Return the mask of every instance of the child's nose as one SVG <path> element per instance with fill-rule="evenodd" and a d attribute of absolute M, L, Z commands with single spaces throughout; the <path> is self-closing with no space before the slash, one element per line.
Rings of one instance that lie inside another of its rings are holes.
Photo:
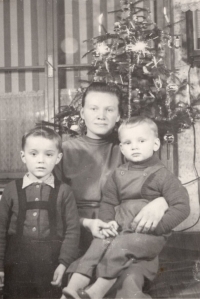
<path fill-rule="evenodd" d="M 38 161 L 39 163 L 43 163 L 44 161 L 44 156 L 43 155 L 39 155 L 38 157 Z"/>
<path fill-rule="evenodd" d="M 137 142 L 132 142 L 131 145 L 132 150 L 133 149 L 137 149 L 138 147 L 138 146 Z"/>

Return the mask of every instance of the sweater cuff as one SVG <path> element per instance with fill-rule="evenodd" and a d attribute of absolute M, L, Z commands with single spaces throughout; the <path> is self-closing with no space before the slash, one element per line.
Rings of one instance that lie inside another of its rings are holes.
<path fill-rule="evenodd" d="M 61 264 L 65 266 L 67 270 L 68 266 L 69 268 L 69 263 L 65 262 L 63 259 L 59 259 L 59 264 Z"/>
<path fill-rule="evenodd" d="M 160 222 L 156 228 L 155 227 L 154 234 L 158 236 L 165 234 L 164 228 L 163 227 L 161 223 Z"/>

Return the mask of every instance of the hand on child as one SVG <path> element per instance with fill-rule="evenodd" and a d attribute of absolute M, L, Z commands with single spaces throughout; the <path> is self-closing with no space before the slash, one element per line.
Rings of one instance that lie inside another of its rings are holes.
<path fill-rule="evenodd" d="M 56 269 L 54 273 L 53 280 L 51 283 L 52 285 L 60 287 L 61 285 L 63 276 L 65 272 L 66 268 L 63 264 L 59 264 L 59 265 Z"/>
<path fill-rule="evenodd" d="M 119 226 L 118 225 L 116 221 L 111 221 L 107 223 L 109 226 L 109 228 L 105 228 L 101 230 L 101 234 L 105 237 L 106 237 L 106 238 L 111 236 L 114 237 L 118 235 L 118 234 L 117 230 Z"/>
<path fill-rule="evenodd" d="M 144 233 L 153 232 L 162 218 L 168 208 L 168 205 L 163 197 L 160 197 L 155 199 L 148 204 L 144 207 L 142 209 L 137 215 L 134 220 L 132 224 L 132 227 L 136 228 L 134 232 L 140 233 Z"/>
<path fill-rule="evenodd" d="M 4 273 L 2 270 L 0 273 L 0 289 L 3 288 L 4 284 Z"/>

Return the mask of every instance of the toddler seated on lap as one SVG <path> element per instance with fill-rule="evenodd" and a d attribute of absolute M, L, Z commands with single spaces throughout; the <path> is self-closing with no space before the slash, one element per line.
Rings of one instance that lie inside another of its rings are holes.
<path fill-rule="evenodd" d="M 85 255 L 81 258 L 75 272 L 72 276 L 67 287 L 63 291 L 63 298 L 73 298 L 77 299 L 84 298 L 103 298 L 114 284 L 124 269 L 128 268 L 132 262 L 136 263 L 140 260 L 152 260 L 161 252 L 172 230 L 185 219 L 188 217 L 190 210 L 188 193 L 176 176 L 166 169 L 155 153 L 160 148 L 160 141 L 158 137 L 158 130 L 157 126 L 151 119 L 144 117 L 134 117 L 123 122 L 119 129 L 120 149 L 128 162 L 117 168 L 112 174 L 108 180 L 103 191 L 103 197 L 100 208 L 99 214 L 99 218 L 107 223 L 111 226 L 106 229 L 102 229 L 102 234 L 106 237 L 104 240 L 95 238 Z M 136 233 L 133 220 L 140 210 L 151 201 L 160 196 L 164 197 L 169 205 L 168 209 L 159 223 L 156 228 L 152 228 L 144 234 L 140 233 Z M 89 287 L 92 277 L 96 277 L 96 282 Z"/>

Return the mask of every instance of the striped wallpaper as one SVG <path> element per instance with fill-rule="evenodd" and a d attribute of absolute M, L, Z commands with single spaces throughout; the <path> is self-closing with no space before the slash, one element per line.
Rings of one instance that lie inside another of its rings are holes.
<path fill-rule="evenodd" d="M 58 57 L 58 64 L 70 64 L 68 65 L 90 64 L 92 59 L 91 55 L 83 58 L 82 57 L 88 50 L 92 48 L 92 42 L 83 43 L 83 41 L 99 35 L 98 17 L 103 13 L 102 23 L 108 32 L 113 32 L 114 24 L 115 20 L 117 20 L 117 16 L 120 16 L 120 12 L 116 13 L 108 13 L 120 9 L 120 0 L 62 0 L 58 2 Z M 87 71 L 67 71 L 63 69 L 60 70 L 59 87 L 60 89 L 67 88 L 75 88 L 80 85 L 79 79 L 88 80 Z M 153 6 L 154 0 L 148 0 L 139 3 L 138 6 L 152 8 L 152 14 L 154 14 Z M 104 34 L 104 30 L 102 28 L 102 34 Z"/>
<path fill-rule="evenodd" d="M 0 2 L 0 67 L 16 67 L 33 66 L 44 65 L 45 28 L 45 17 L 44 19 L 45 11 L 45 0 L 5 0 Z M 28 91 L 44 89 L 44 74 L 37 71 L 11 71 L 4 72 L 0 68 L 0 93 L 9 92 L 16 93 L 20 91 Z"/>
<path fill-rule="evenodd" d="M 44 66 L 46 58 L 46 36 L 52 36 L 46 30 L 46 0 L 0 0 L 0 94 L 10 92 L 17 93 L 21 91 L 45 90 L 45 74 L 44 70 L 7 70 L 1 69 L 4 67 Z M 120 8 L 120 0 L 49 0 L 57 3 L 57 37 L 54 36 L 55 40 L 54 45 L 57 41 L 58 65 L 70 64 L 68 65 L 90 64 L 92 57 L 86 57 L 82 59 L 83 54 L 93 45 L 89 42 L 83 43 L 84 40 L 89 39 L 98 35 L 98 16 L 103 13 L 102 23 L 109 32 L 113 31 L 114 22 L 118 15 L 113 13 L 108 14 L 108 12 L 116 10 Z M 60 67 L 59 70 L 59 89 L 75 88 L 80 85 L 79 79 L 88 79 L 86 70 L 80 71 L 70 71 Z M 154 0 L 147 0 L 138 4 L 152 8 Z M 163 0 L 158 1 L 163 2 Z"/>
<path fill-rule="evenodd" d="M 58 64 L 68 64 L 73 65 L 86 64 L 90 64 L 91 60 L 90 55 L 82 59 L 82 57 L 92 46 L 92 42 L 83 42 L 83 41 L 99 35 L 99 26 L 98 19 L 101 13 L 103 13 L 102 23 L 108 31 L 112 30 L 116 16 L 114 13 L 108 15 L 108 12 L 116 10 L 120 8 L 120 0 L 75 0 L 62 0 L 58 2 Z M 60 89 L 65 88 L 73 88 L 80 85 L 79 80 L 84 79 L 88 80 L 87 71 L 67 71 L 63 69 L 60 72 L 59 85 Z M 102 35 L 104 32 L 102 28 Z"/>

